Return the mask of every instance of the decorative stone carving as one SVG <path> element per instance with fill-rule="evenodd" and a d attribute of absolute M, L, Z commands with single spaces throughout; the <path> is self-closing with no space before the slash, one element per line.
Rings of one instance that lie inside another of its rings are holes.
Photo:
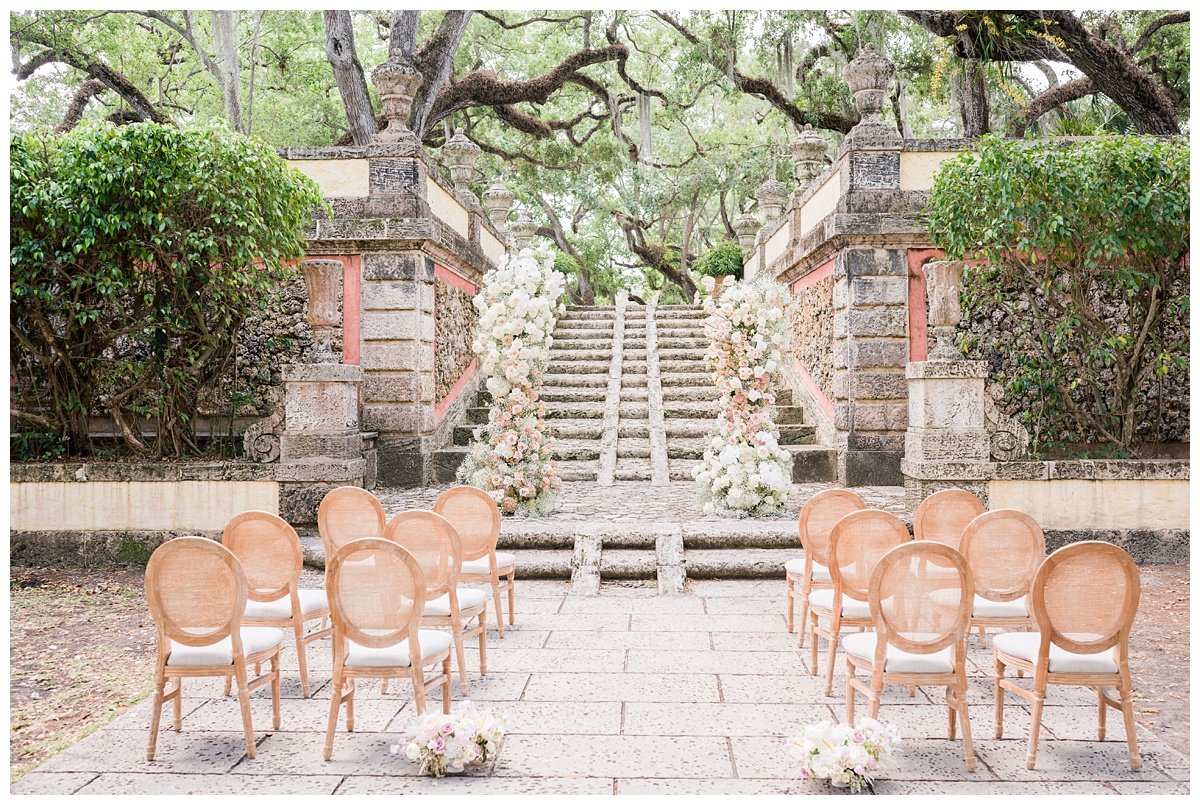
<path fill-rule="evenodd" d="M 994 381 L 987 383 L 984 402 L 985 426 L 990 436 L 991 458 L 996 461 L 1014 461 L 1026 459 L 1029 453 L 1030 435 L 1027 429 L 1014 418 L 1005 414 L 999 405 L 1005 395 L 1004 387 Z"/>
<path fill-rule="evenodd" d="M 480 147 L 467 138 L 463 128 L 458 128 L 453 136 L 445 142 L 441 149 L 442 154 L 450 171 L 456 192 L 461 199 L 474 206 L 479 206 L 479 200 L 469 188 L 469 183 L 475 172 L 474 165 L 481 151 Z"/>
<path fill-rule="evenodd" d="M 787 188 L 775 178 L 771 176 L 759 186 L 755 193 L 755 197 L 764 215 L 765 225 L 769 225 L 781 216 L 787 197 Z"/>
<path fill-rule="evenodd" d="M 737 235 L 738 240 L 744 251 L 749 251 L 754 248 L 755 244 L 756 234 L 760 226 L 760 223 L 756 216 L 750 213 L 742 213 L 735 218 L 732 225 L 734 230 Z"/>
<path fill-rule="evenodd" d="M 509 227 L 509 233 L 512 239 L 515 251 L 519 251 L 530 246 L 537 227 L 528 210 L 521 210 Z"/>
<path fill-rule="evenodd" d="M 925 264 L 926 289 L 929 306 L 928 322 L 930 330 L 937 340 L 937 345 L 928 353 L 928 360 L 960 361 L 965 358 L 953 343 L 956 327 L 962 316 L 960 294 L 962 274 L 965 264 L 961 261 L 934 261 Z"/>
<path fill-rule="evenodd" d="M 896 147 L 903 141 L 894 125 L 888 123 L 881 114 L 891 80 L 895 72 L 895 66 L 886 58 L 877 52 L 872 44 L 867 44 L 861 53 L 847 66 L 845 77 L 854 98 L 861 119 L 847 136 L 847 140 L 858 144 Z"/>
<path fill-rule="evenodd" d="M 308 309 L 307 322 L 313 328 L 314 338 L 313 349 L 309 356 L 309 363 L 322 364 L 340 363 L 331 348 L 333 329 L 341 323 L 342 317 L 337 298 L 343 265 L 340 260 L 316 259 L 307 259 L 300 262 L 299 269 L 306 281 L 308 292 Z"/>
<path fill-rule="evenodd" d="M 797 193 L 801 193 L 823 173 L 829 162 L 825 140 L 811 126 L 806 124 L 801 132 L 789 142 L 789 150 L 793 156 Z"/>
<path fill-rule="evenodd" d="M 407 124 L 415 94 L 424 79 L 415 66 L 406 60 L 398 58 L 390 58 L 372 71 L 372 79 L 378 91 L 387 123 L 373 138 L 376 143 L 412 143 L 419 146 L 419 140 Z"/>
<path fill-rule="evenodd" d="M 506 233 L 508 229 L 508 218 L 515 198 L 515 194 L 496 180 L 483 194 L 482 204 L 487 213 L 489 219 L 496 228 L 502 233 Z"/>
<path fill-rule="evenodd" d="M 280 459 L 280 436 L 278 432 L 283 422 L 282 411 L 277 409 L 272 415 L 256 422 L 249 426 L 243 433 L 243 453 L 250 460 L 261 463 L 272 463 Z"/>

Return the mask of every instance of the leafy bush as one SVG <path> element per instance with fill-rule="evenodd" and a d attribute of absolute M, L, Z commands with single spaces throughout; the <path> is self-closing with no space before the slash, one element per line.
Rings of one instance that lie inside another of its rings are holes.
<path fill-rule="evenodd" d="M 18 134 L 11 137 L 11 359 L 21 392 L 12 412 L 25 430 L 54 433 L 69 454 L 89 453 L 88 416 L 103 410 L 112 415 L 128 446 L 138 452 L 172 456 L 197 451 L 192 428 L 199 390 L 225 371 L 232 357 L 237 329 L 274 284 L 290 274 L 287 262 L 303 255 L 304 230 L 322 197 L 315 183 L 286 165 L 267 145 L 224 131 L 184 131 L 151 123 L 121 127 L 95 126 L 45 138 Z M 156 419 L 158 437 L 152 444 L 143 440 L 136 419 Z"/>
<path fill-rule="evenodd" d="M 711 277 L 730 276 L 740 280 L 743 275 L 743 263 L 744 251 L 737 241 L 726 240 L 706 252 L 696 260 L 693 267 L 698 274 Z"/>
<path fill-rule="evenodd" d="M 1133 455 L 1141 437 L 1158 431 L 1155 421 L 1163 412 L 1148 402 L 1151 385 L 1178 376 L 1185 396 L 1189 364 L 1188 333 L 1189 148 L 1186 141 L 1115 136 L 1080 142 L 980 140 L 979 149 L 946 163 L 935 178 L 928 209 L 930 233 L 949 258 L 981 261 L 967 272 L 964 297 L 969 315 L 990 308 L 1016 328 L 994 327 L 995 347 L 1006 353 L 1007 391 L 1016 398 L 1035 396 L 1039 411 L 1025 411 L 1026 422 L 1036 425 L 1040 448 L 1097 441 Z"/>

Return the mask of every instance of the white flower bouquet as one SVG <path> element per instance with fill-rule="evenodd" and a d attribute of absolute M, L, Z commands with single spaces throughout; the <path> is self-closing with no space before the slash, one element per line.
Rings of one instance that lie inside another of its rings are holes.
<path fill-rule="evenodd" d="M 706 328 L 711 343 L 705 357 L 721 396 L 717 426 L 700 463 L 692 471 L 700 487 L 705 513 L 738 516 L 762 516 L 780 513 L 791 491 L 791 458 L 778 442 L 778 431 L 774 422 L 774 382 L 790 340 L 789 294 L 783 286 L 761 278 L 749 283 L 741 281 L 726 289 L 719 301 L 705 300 Z"/>
<path fill-rule="evenodd" d="M 861 718 L 855 726 L 826 721 L 806 727 L 802 733 L 787 739 L 788 752 L 799 761 L 800 776 L 805 780 L 827 779 L 836 787 L 847 787 L 854 793 L 866 788 L 873 791 L 873 784 L 877 774 L 886 767 L 893 754 L 900 748 L 900 737 L 896 727 L 870 718 Z"/>
<path fill-rule="evenodd" d="M 392 754 L 403 753 L 407 759 L 420 763 L 420 772 L 440 778 L 449 773 L 461 773 L 469 766 L 482 764 L 496 757 L 503 742 L 504 726 L 503 719 L 496 717 L 489 709 L 477 707 L 468 699 L 455 706 L 449 715 L 430 711 L 414 720 L 402 735 L 401 743 L 391 746 Z"/>
<path fill-rule="evenodd" d="M 553 269 L 551 260 L 538 261 L 528 248 L 485 275 L 483 288 L 472 302 L 480 314 L 473 346 L 493 400 L 487 425 L 476 429 L 470 450 L 458 473 L 458 480 L 489 492 L 505 514 L 546 514 L 553 509 L 554 497 L 562 487 L 553 455 L 553 440 L 547 433 L 540 394 L 553 340 L 551 333 L 563 309 L 560 299 L 565 288 L 565 276 Z"/>

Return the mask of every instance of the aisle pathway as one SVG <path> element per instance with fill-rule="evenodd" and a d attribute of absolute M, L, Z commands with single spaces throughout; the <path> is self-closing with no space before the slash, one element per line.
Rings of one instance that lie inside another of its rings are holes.
<path fill-rule="evenodd" d="M 845 714 L 841 662 L 832 697 L 823 697 L 821 680 L 807 675 L 807 657 L 784 631 L 782 581 L 691 582 L 686 595 L 664 598 L 639 583 L 606 585 L 598 597 L 569 596 L 567 582 L 525 581 L 517 583 L 517 623 L 502 640 L 489 632 L 489 675 L 470 679 L 471 699 L 510 714 L 509 736 L 491 777 L 417 778 L 415 766 L 388 750 L 413 712 L 407 683 L 393 684 L 385 696 L 372 683 L 362 686 L 356 708 L 356 734 L 339 727 L 331 762 L 321 760 L 329 691 L 329 641 L 313 643 L 308 657 L 315 698 L 300 700 L 294 653 L 286 651 L 281 730 L 271 732 L 267 689 L 252 694 L 258 758 L 246 759 L 235 697 L 221 698 L 219 680 L 185 682 L 184 731 L 163 730 L 155 762 L 144 761 L 150 702 L 145 701 L 15 783 L 13 793 L 177 794 L 182 793 L 827 793 L 824 784 L 802 784 L 783 749 L 783 738 L 805 724 Z M 1095 698 L 1089 690 L 1053 688 L 1047 702 L 1037 771 L 1024 770 L 1029 709 L 1011 698 L 1006 709 L 1006 739 L 993 740 L 989 653 L 971 639 L 970 712 L 979 761 L 976 773 L 966 771 L 960 742 L 945 740 L 946 713 L 942 689 L 919 689 L 914 699 L 899 689 L 888 690 L 880 715 L 900 726 L 906 751 L 879 787 L 880 793 L 1188 793 L 1188 759 L 1140 730 L 1144 770 L 1132 773 L 1127 764 L 1122 719 L 1110 717 L 1108 740 L 1095 743 Z M 478 654 L 468 651 L 469 666 L 475 670 Z"/>

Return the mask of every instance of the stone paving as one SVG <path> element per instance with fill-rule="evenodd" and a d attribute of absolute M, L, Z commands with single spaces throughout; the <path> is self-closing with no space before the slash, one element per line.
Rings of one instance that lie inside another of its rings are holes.
<path fill-rule="evenodd" d="M 803 784 L 783 750 L 783 738 L 808 722 L 844 717 L 843 662 L 839 662 L 833 697 L 822 696 L 822 679 L 808 675 L 808 657 L 784 631 L 782 581 L 691 581 L 684 596 L 657 596 L 652 583 L 605 584 L 596 596 L 571 595 L 566 581 L 518 581 L 517 622 L 501 641 L 489 630 L 489 675 L 470 678 L 470 698 L 510 715 L 509 737 L 491 774 L 437 779 L 418 777 L 414 765 L 388 750 L 413 710 L 408 683 L 393 684 L 385 696 L 372 684 L 360 687 L 355 734 L 340 725 L 331 762 L 320 759 L 329 695 L 330 643 L 313 643 L 308 654 L 314 699 L 301 700 L 293 651 L 285 651 L 281 730 L 271 732 L 267 689 L 252 695 L 258 758 L 246 759 L 235 697 L 222 698 L 218 679 L 186 682 L 183 731 L 162 730 L 156 762 L 144 761 L 150 704 L 147 700 L 13 784 L 13 793 L 485 793 L 828 793 L 825 784 Z M 887 689 L 879 717 L 897 722 L 905 739 L 903 755 L 878 786 L 879 793 L 1189 793 L 1189 759 L 1139 728 L 1143 771 L 1129 770 L 1121 718 L 1110 717 L 1107 741 L 1095 742 L 1095 694 L 1085 689 L 1051 688 L 1035 772 L 1024 769 L 1030 710 L 1014 697 L 1007 700 L 1005 739 L 992 739 L 991 654 L 973 638 L 969 658 L 971 719 L 979 762 L 977 772 L 967 772 L 960 742 L 945 740 L 946 713 L 942 689 Z M 468 652 L 469 666 L 477 672 L 477 653 Z"/>

